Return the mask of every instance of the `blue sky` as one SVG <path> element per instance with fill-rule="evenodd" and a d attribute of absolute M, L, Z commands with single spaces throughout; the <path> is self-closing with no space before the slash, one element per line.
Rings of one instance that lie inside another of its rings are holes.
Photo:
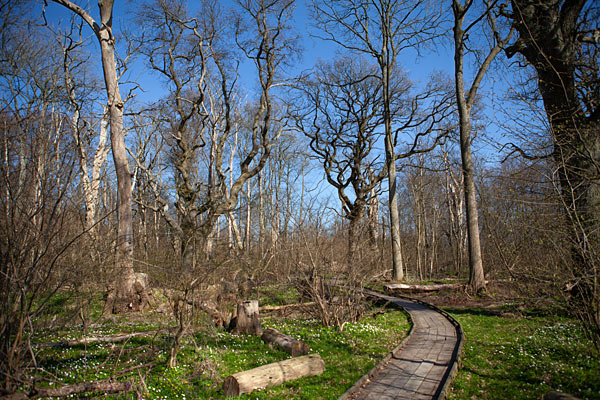
<path fill-rule="evenodd" d="M 404 51 L 397 61 L 407 73 L 408 77 L 418 86 L 426 83 L 430 74 L 443 70 L 451 80 L 453 76 L 453 50 L 450 40 L 441 40 L 436 49 L 430 49 L 420 55 L 411 50 Z M 307 2 L 299 0 L 294 13 L 295 27 L 301 38 L 303 53 L 300 61 L 287 71 L 290 75 L 312 68 L 319 59 L 332 60 L 339 50 L 333 43 L 321 40 L 310 34 L 316 30 L 309 15 Z M 138 91 L 136 100 L 140 102 L 155 102 L 167 93 L 156 75 L 146 69 L 144 61 L 140 58 L 130 65 L 129 73 L 124 79 L 137 82 L 144 91 Z M 116 0 L 113 25 L 116 31 L 116 35 L 120 35 L 120 27 L 127 27 L 131 22 L 136 9 L 143 5 L 144 1 L 128 0 Z M 504 92 L 508 87 L 504 77 L 490 71 L 484 80 L 480 93 L 483 97 L 489 97 L 489 92 L 496 94 Z M 70 13 L 63 7 L 49 1 L 45 12 L 50 24 L 60 23 L 64 25 L 68 24 Z M 476 154 L 489 162 L 497 161 L 498 155 L 497 151 L 482 140 L 475 143 Z M 76 3 L 87 10 L 95 19 L 99 19 L 96 0 L 76 1 Z M 245 77 L 253 77 L 255 73 L 251 65 L 249 63 L 241 66 L 240 76 Z M 93 37 L 90 44 L 98 66 L 98 76 L 101 76 L 98 47 Z M 497 138 L 501 136 L 496 125 L 492 123 L 488 128 L 488 133 Z M 491 121 L 495 118 L 494 112 L 489 102 L 485 112 Z M 243 78 L 241 83 L 247 86 L 248 91 L 252 91 L 253 80 Z M 470 82 L 470 62 L 466 59 L 466 80 Z M 221 1 L 222 8 L 232 6 L 232 0 Z M 91 31 L 86 26 L 85 32 L 91 36 Z M 116 36 L 121 45 L 126 41 Z M 127 85 L 123 85 L 123 94 L 127 89 Z M 136 25 L 129 30 L 140 29 Z M 448 12 L 450 12 L 450 3 L 448 3 Z M 193 0 L 188 3 L 193 7 Z"/>
<path fill-rule="evenodd" d="M 296 5 L 294 16 L 295 28 L 300 35 L 303 54 L 295 69 L 288 72 L 293 73 L 312 68 L 319 59 L 331 60 L 339 49 L 332 43 L 317 38 L 311 35 L 315 30 L 309 15 L 308 6 L 305 1 L 299 0 Z M 425 83 L 429 74 L 437 70 L 443 70 L 451 74 L 453 62 L 449 47 L 438 47 L 436 52 L 432 51 L 419 57 L 415 52 L 406 52 L 397 60 L 409 74 L 410 78 L 417 83 Z M 146 93 L 139 95 L 140 100 L 147 101 L 155 100 L 161 97 L 164 91 L 156 77 L 144 70 L 143 61 L 139 60 L 132 66 L 129 78 L 138 80 L 143 89 Z M 136 8 L 143 4 L 143 1 L 131 0 L 117 0 L 115 4 L 113 25 L 118 34 L 119 27 L 126 26 L 130 23 Z M 70 13 L 63 7 L 49 0 L 46 9 L 46 16 L 49 23 L 54 24 L 59 23 L 64 26 L 68 25 Z M 95 19 L 99 21 L 98 8 L 95 1 L 81 1 L 75 0 L 75 2 L 91 14 Z M 232 0 L 220 1 L 224 8 L 232 5 Z M 96 40 L 90 40 L 91 46 L 97 48 Z M 194 1 L 189 1 L 190 7 L 193 8 Z M 86 27 L 87 34 L 91 36 L 91 31 Z M 138 27 L 127 28 L 133 30 Z"/>

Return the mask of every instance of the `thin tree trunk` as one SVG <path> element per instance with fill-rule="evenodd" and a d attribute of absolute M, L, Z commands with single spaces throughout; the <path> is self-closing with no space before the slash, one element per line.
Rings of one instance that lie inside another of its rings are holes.
<path fill-rule="evenodd" d="M 251 231 L 251 193 L 250 180 L 248 180 L 246 184 L 246 190 L 247 188 L 246 197 L 246 214 L 245 237 L 245 241 L 246 251 L 248 252 L 250 251 Z"/>
<path fill-rule="evenodd" d="M 259 206 L 258 212 L 259 226 L 259 248 L 261 256 L 264 254 L 264 237 L 265 229 L 264 206 L 264 184 L 262 174 L 262 172 L 257 175 L 258 184 Z M 272 162 L 269 162 L 270 167 Z"/>

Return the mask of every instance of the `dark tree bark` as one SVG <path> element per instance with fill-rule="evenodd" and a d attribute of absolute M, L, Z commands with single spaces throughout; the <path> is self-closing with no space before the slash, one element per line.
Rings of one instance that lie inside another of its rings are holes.
<path fill-rule="evenodd" d="M 554 145 L 553 155 L 556 165 L 560 166 L 559 175 L 561 189 L 564 200 L 569 207 L 569 213 L 579 213 L 590 227 L 598 222 L 600 207 L 600 196 L 598 175 L 600 158 L 600 140 L 598 122 L 600 118 L 600 109 L 597 102 L 584 103 L 577 92 L 581 89 L 576 74 L 579 50 L 584 39 L 579 31 L 579 19 L 587 0 L 561 1 L 557 0 L 542 2 L 527 0 L 512 0 L 514 24 L 519 34 L 518 41 L 506 50 L 509 58 L 518 52 L 535 68 L 538 76 L 538 85 L 551 128 Z"/>
<path fill-rule="evenodd" d="M 538 85 L 550 126 L 553 143 L 553 157 L 557 169 L 561 200 L 566 213 L 570 231 L 573 276 L 572 295 L 583 304 L 581 315 L 592 332 L 596 343 L 600 348 L 600 283 L 598 277 L 598 256 L 596 252 L 600 243 L 598 230 L 600 215 L 600 109 L 598 100 L 599 80 L 598 54 L 600 46 L 600 31 L 597 27 L 598 7 L 594 8 L 593 3 L 585 0 L 549 0 L 545 1 L 523 0 L 512 0 L 512 17 L 519 36 L 518 40 L 506 50 L 508 58 L 519 52 L 537 73 Z"/>

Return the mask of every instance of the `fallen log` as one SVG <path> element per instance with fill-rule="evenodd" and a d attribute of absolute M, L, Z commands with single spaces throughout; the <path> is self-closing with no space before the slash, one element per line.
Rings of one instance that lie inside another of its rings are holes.
<path fill-rule="evenodd" d="M 101 381 L 87 382 L 68 385 L 56 388 L 37 388 L 28 394 L 19 392 L 3 396 L 0 396 L 0 400 L 16 400 L 35 399 L 53 397 L 63 397 L 78 394 L 92 392 L 102 392 L 106 393 L 111 392 L 126 392 L 132 388 L 131 382 L 117 382 L 109 380 Z"/>
<path fill-rule="evenodd" d="M 304 307 L 313 306 L 317 303 L 310 301 L 312 302 L 307 302 L 290 304 L 275 306 L 266 306 L 260 307 L 261 312 L 262 311 L 282 311 L 291 308 L 297 308 Z"/>
<path fill-rule="evenodd" d="M 116 343 L 123 342 L 135 337 L 140 337 L 154 335 L 164 333 L 168 333 L 177 328 L 168 328 L 170 329 L 165 329 L 137 332 L 126 334 L 118 334 L 102 336 L 94 336 L 73 340 L 50 343 L 41 343 L 37 345 L 40 347 L 69 347 L 85 345 L 96 343 Z"/>
<path fill-rule="evenodd" d="M 226 397 L 231 397 L 274 386 L 293 380 L 305 377 L 318 375 L 325 371 L 325 364 L 319 354 L 311 354 L 261 366 L 250 370 L 240 372 L 227 377 L 223 384 L 223 391 Z"/>
<path fill-rule="evenodd" d="M 556 391 L 549 391 L 544 395 L 543 400 L 579 400 L 579 398 L 573 396 L 562 392 Z"/>
<path fill-rule="evenodd" d="M 294 357 L 301 355 L 308 354 L 309 350 L 308 345 L 304 342 L 296 339 L 290 336 L 284 334 L 272 328 L 267 328 L 260 337 L 266 343 L 271 344 L 269 345 L 275 344 L 278 346 L 284 351 Z"/>
<path fill-rule="evenodd" d="M 443 290 L 462 290 L 466 287 L 467 283 L 457 283 L 435 284 L 427 284 L 423 285 L 415 284 L 409 284 L 398 283 L 392 284 L 384 285 L 384 291 L 389 293 L 395 291 L 422 292 L 429 292 Z M 486 286 L 490 281 L 485 280 Z"/>
<path fill-rule="evenodd" d="M 389 284 L 384 286 L 384 291 L 387 292 L 400 291 L 423 292 L 427 292 L 443 290 L 458 290 L 464 288 L 465 284 L 461 283 L 441 284 L 422 285 L 397 283 L 398 284 Z"/>

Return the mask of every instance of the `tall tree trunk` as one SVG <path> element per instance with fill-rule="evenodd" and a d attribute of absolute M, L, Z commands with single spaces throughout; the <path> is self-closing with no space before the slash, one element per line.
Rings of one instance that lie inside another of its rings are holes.
<path fill-rule="evenodd" d="M 250 250 L 251 238 L 251 193 L 250 179 L 248 180 L 246 184 L 246 213 L 245 236 L 245 249 L 248 254 Z"/>
<path fill-rule="evenodd" d="M 457 0 L 453 0 L 452 7 L 454 15 L 454 23 L 453 30 L 455 51 L 454 55 L 455 75 L 455 87 L 459 117 L 460 143 L 461 155 L 464 183 L 469 255 L 469 266 L 470 270 L 469 285 L 474 292 L 478 292 L 485 288 L 485 282 L 479 233 L 477 200 L 474 176 L 474 168 L 471 150 L 471 112 L 479 86 L 485 74 L 496 56 L 508 42 L 514 31 L 512 27 L 506 38 L 501 39 L 496 29 L 495 21 L 490 4 L 486 3 L 486 9 L 481 17 L 482 20 L 487 20 L 492 31 L 495 42 L 476 72 L 475 77 L 468 91 L 465 93 L 464 76 L 464 62 L 465 42 L 468 32 L 463 31 L 463 25 L 467 12 L 474 2 L 467 0 L 464 6 Z M 472 23 L 467 30 L 473 27 Z"/>
<path fill-rule="evenodd" d="M 108 296 L 105 312 L 119 313 L 130 310 L 139 310 L 142 304 L 140 297 L 134 288 L 137 283 L 133 267 L 133 229 L 132 206 L 132 183 L 124 140 L 125 132 L 123 121 L 123 112 L 124 106 L 119 89 L 115 55 L 115 40 L 112 30 L 113 14 L 113 0 L 99 0 L 99 6 L 101 20 L 99 24 L 82 8 L 68 0 L 53 0 L 79 15 L 93 30 L 100 44 L 102 65 L 107 97 L 107 103 L 110 119 L 111 143 L 117 181 L 118 203 L 118 219 L 115 266 L 118 275 L 114 283 L 114 291 Z M 138 293 L 140 289 L 138 284 Z"/>
<path fill-rule="evenodd" d="M 404 279 L 404 269 L 402 255 L 397 189 L 397 179 L 394 135 L 392 128 L 390 106 L 390 77 L 391 73 L 390 68 L 389 52 L 387 49 L 387 39 L 384 34 L 384 54 L 379 60 L 382 71 L 383 79 L 383 101 L 384 105 L 385 145 L 386 164 L 388 171 L 388 200 L 390 215 L 390 230 L 391 236 L 393 268 L 392 275 L 392 279 L 397 281 Z"/>
<path fill-rule="evenodd" d="M 112 34 L 112 16 L 113 0 L 103 0 L 99 2 L 102 19 L 102 26 L 100 30 L 100 41 L 104 76 L 108 99 L 108 106 L 110 115 L 111 141 L 113 160 L 117 177 L 118 209 L 118 221 L 116 251 L 116 259 L 117 277 L 115 281 L 115 291 L 111 312 L 120 313 L 130 309 L 139 310 L 139 305 L 134 287 L 136 280 L 133 267 L 133 227 L 132 204 L 132 184 L 126 149 L 124 141 L 125 133 L 123 122 L 123 112 L 124 104 L 121 98 L 118 85 L 114 47 L 114 38 Z"/>
<path fill-rule="evenodd" d="M 258 211 L 259 233 L 259 249 L 261 257 L 264 253 L 265 231 L 265 214 L 264 209 L 265 205 L 264 196 L 264 185 L 262 173 L 261 171 L 257 176 L 258 184 L 259 207 Z M 269 161 L 269 166 L 272 167 L 271 158 Z"/>
<path fill-rule="evenodd" d="M 464 102 L 459 100 L 460 136 L 460 142 L 461 156 L 463 171 L 466 212 L 469 262 L 469 285 L 474 292 L 478 292 L 485 287 L 485 281 L 482 258 L 479 231 L 478 210 L 474 174 L 474 170 L 470 144 L 471 138 L 470 132 L 471 126 L 469 115 Z M 458 89 L 459 84 L 457 79 L 457 93 L 460 93 L 462 89 Z M 464 98 L 464 91 L 462 91 L 462 96 L 459 94 L 457 98 Z M 462 72 L 461 74 L 460 84 L 462 87 Z"/>
<path fill-rule="evenodd" d="M 379 214 L 379 203 L 377 193 L 377 189 L 375 185 L 371 190 L 369 194 L 368 201 L 368 226 L 369 238 L 371 246 L 375 249 L 377 245 L 379 238 L 378 220 Z M 370 175 L 369 180 L 373 181 L 373 172 L 371 169 L 369 175 Z"/>

